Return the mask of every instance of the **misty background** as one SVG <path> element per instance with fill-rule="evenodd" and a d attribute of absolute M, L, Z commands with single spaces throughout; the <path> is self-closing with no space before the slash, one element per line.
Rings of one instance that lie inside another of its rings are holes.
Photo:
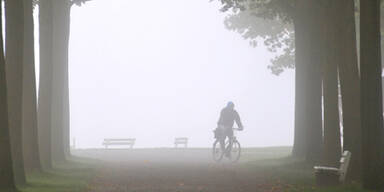
<path fill-rule="evenodd" d="M 228 101 L 234 101 L 246 130 L 237 134 L 244 147 L 292 145 L 293 140 L 294 110 L 294 70 L 289 70 L 278 76 L 272 75 L 267 66 L 274 55 L 268 52 L 260 40 L 259 46 L 254 48 L 238 34 L 227 30 L 223 24 L 226 14 L 218 11 L 220 4 L 206 0 L 165 0 L 160 2 L 155 0 L 140 1 L 126 0 L 93 0 L 80 7 L 73 7 L 71 13 L 71 28 L 69 58 L 71 138 L 76 138 L 76 148 L 99 148 L 104 138 L 137 138 L 135 147 L 173 147 L 174 137 L 189 137 L 189 147 L 210 147 L 213 141 L 213 130 L 216 126 L 220 111 Z"/>

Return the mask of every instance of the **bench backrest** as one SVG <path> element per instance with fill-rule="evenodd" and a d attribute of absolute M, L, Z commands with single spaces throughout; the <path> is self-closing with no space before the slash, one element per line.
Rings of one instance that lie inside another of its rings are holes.
<path fill-rule="evenodd" d="M 134 138 L 130 138 L 126 139 L 104 139 L 104 142 L 108 143 L 119 142 L 133 142 L 131 143 L 135 142 L 136 139 Z"/>
<path fill-rule="evenodd" d="M 179 142 L 184 143 L 188 142 L 188 138 L 184 137 L 182 138 L 175 138 L 175 142 Z"/>
<path fill-rule="evenodd" d="M 350 161 L 352 153 L 348 151 L 344 151 L 340 160 L 340 169 L 339 167 L 340 173 L 340 181 L 343 182 L 344 182 L 346 177 Z"/>

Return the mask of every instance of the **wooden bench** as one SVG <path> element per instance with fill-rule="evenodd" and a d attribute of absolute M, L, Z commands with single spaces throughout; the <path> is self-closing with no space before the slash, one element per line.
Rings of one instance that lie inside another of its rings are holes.
<path fill-rule="evenodd" d="M 134 145 L 136 140 L 135 138 L 128 138 L 126 139 L 104 139 L 103 143 L 101 144 L 104 145 L 107 150 L 108 146 L 113 145 L 129 145 L 132 149 Z"/>
<path fill-rule="evenodd" d="M 316 166 L 314 167 L 317 178 L 320 175 L 318 174 L 329 175 L 327 176 L 332 175 L 336 177 L 337 177 L 337 181 L 334 181 L 340 183 L 344 183 L 346 178 L 347 173 L 352 153 L 348 151 L 344 151 L 340 160 L 340 167 L 338 168 L 334 167 Z M 338 183 L 333 183 L 336 184 Z"/>
<path fill-rule="evenodd" d="M 184 137 L 179 137 L 181 138 L 175 138 L 175 143 L 174 141 L 175 147 L 176 149 L 178 146 L 178 145 L 182 144 L 180 145 L 184 145 L 185 148 L 187 148 L 188 142 L 188 138 Z"/>

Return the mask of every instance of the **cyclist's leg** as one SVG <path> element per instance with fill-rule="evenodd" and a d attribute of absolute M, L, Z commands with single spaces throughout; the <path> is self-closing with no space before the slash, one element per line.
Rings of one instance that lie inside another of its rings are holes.
<path fill-rule="evenodd" d="M 220 148 L 221 146 L 221 151 L 225 151 L 225 138 L 227 138 L 222 136 L 219 138 Z"/>
<path fill-rule="evenodd" d="M 229 143 L 228 148 L 226 150 L 228 151 L 226 151 L 228 156 L 232 155 L 231 154 L 231 152 L 233 144 L 233 130 L 231 129 L 227 131 L 227 135 Z"/>
<path fill-rule="evenodd" d="M 225 133 L 223 129 L 219 128 L 215 131 L 217 131 L 217 140 L 219 140 L 220 147 L 222 152 L 226 151 L 225 150 L 225 140 L 226 136 L 225 138 Z"/>

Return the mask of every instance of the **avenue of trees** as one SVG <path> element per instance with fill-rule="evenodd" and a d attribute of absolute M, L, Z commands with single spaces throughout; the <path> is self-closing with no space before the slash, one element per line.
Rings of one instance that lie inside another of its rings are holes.
<path fill-rule="evenodd" d="M 25 171 L 43 171 L 52 168 L 53 163 L 65 161 L 70 154 L 69 141 L 69 100 L 68 77 L 68 51 L 70 16 L 70 8 L 74 5 L 80 5 L 88 0 L 5 0 L 0 1 L 4 6 L 6 20 L 0 19 L 0 23 L 5 23 L 5 39 L 0 35 L 0 45 L 5 40 L 5 47 L 1 46 L 0 57 L 0 158 L 0 190 L 15 190 L 17 185 L 21 186 L 27 184 Z M 34 22 L 39 22 L 40 46 L 40 88 L 37 95 L 35 66 L 34 33 Z M 39 6 L 39 21 L 33 21 L 33 14 L 35 6 Z"/>
<path fill-rule="evenodd" d="M 271 0 L 267 1 L 259 0 L 220 0 L 223 6 L 222 11 L 230 12 L 230 16 L 226 20 L 227 28 L 239 33 L 253 44 L 260 38 L 264 40 L 264 44 L 272 51 L 278 53 L 277 57 L 272 60 L 272 64 L 268 66 L 275 75 L 279 74 L 288 68 L 294 68 L 296 77 L 295 118 L 294 144 L 292 155 L 306 160 L 311 163 L 321 163 L 337 167 L 342 150 L 348 150 L 352 152 L 352 158 L 348 176 L 350 180 L 361 180 L 366 189 L 380 189 L 383 184 L 383 131 L 381 46 L 380 31 L 380 0 L 362 0 L 358 1 L 350 0 Z"/>
<path fill-rule="evenodd" d="M 219 0 L 223 5 L 222 11 L 227 11 L 231 13 L 226 22 L 227 27 L 240 33 L 254 45 L 258 38 L 263 38 L 265 43 L 270 50 L 280 54 L 269 67 L 277 75 L 288 68 L 294 68 L 296 77 L 295 118 L 294 143 L 292 155 L 311 163 L 322 163 L 333 166 L 337 165 L 342 151 L 347 150 L 352 151 L 352 160 L 348 176 L 350 180 L 362 181 L 364 188 L 377 190 L 383 187 L 384 139 L 383 124 L 382 79 L 380 25 L 380 0 L 229 0 Z M 5 16 L 0 22 L 5 24 L 5 39 L 0 36 L 0 50 L 0 190 L 5 189 L 13 190 L 17 185 L 26 185 L 25 171 L 44 171 L 52 168 L 55 162 L 65 161 L 70 156 L 69 141 L 69 99 L 68 76 L 68 48 L 71 6 L 80 5 L 89 0 L 3 0 Z M 39 89 L 36 95 L 35 51 L 34 46 L 34 22 L 39 22 L 40 48 L 40 66 Z M 39 21 L 33 21 L 33 9 L 39 7 Z"/>

